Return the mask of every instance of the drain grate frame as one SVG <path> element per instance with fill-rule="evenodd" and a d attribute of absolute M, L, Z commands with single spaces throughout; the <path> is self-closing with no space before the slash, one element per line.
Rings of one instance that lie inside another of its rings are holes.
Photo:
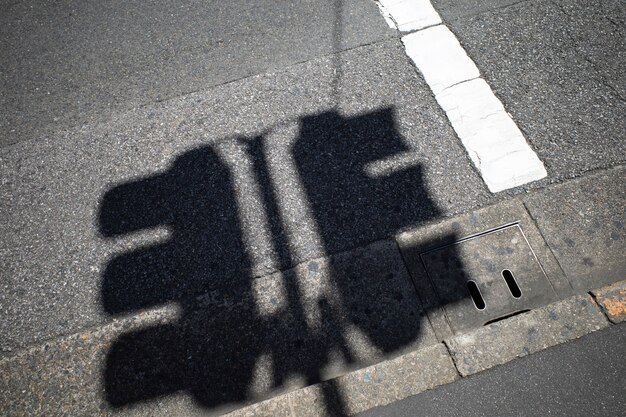
<path fill-rule="evenodd" d="M 508 317 L 522 311 L 527 311 L 555 301 L 558 296 L 530 245 L 518 222 L 501 226 L 472 236 L 464 237 L 452 243 L 420 253 L 424 268 L 451 328 L 456 333 L 479 327 L 492 322 L 500 317 Z"/>
<path fill-rule="evenodd" d="M 437 337 L 441 340 L 463 332 L 540 306 L 573 295 L 572 288 L 561 268 L 520 199 L 513 199 L 480 209 L 471 213 L 446 219 L 442 221 L 399 233 L 395 238 L 419 298 L 424 306 Z M 437 283 L 432 270 L 429 277 L 423 257 L 428 258 L 428 254 L 447 248 L 452 252 L 449 257 L 451 262 L 457 261 L 463 265 L 463 245 L 508 228 L 518 228 L 519 243 L 528 246 L 526 254 L 535 266 L 533 275 L 540 283 L 539 287 L 546 289 L 547 297 L 535 297 L 537 291 L 530 291 L 526 286 L 526 273 L 507 262 L 497 264 L 491 269 L 492 279 L 499 279 L 498 291 L 492 287 L 484 289 L 481 280 L 469 275 L 463 279 L 463 291 L 457 290 L 453 296 L 446 296 L 446 292 Z M 482 314 L 478 314 L 467 285 L 470 280 L 475 280 L 486 305 Z M 493 309 L 493 293 L 499 293 L 503 297 L 509 297 L 505 301 L 512 301 L 514 308 Z M 521 294 L 516 298 L 513 293 L 515 288 L 506 283 L 505 270 L 509 271 Z M 461 305 L 467 308 L 469 319 L 464 318 L 466 313 L 458 314 Z"/>

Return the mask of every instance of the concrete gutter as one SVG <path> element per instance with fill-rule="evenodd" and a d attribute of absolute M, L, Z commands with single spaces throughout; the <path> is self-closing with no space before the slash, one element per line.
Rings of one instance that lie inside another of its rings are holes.
<path fill-rule="evenodd" d="M 421 349 L 358 371 L 238 410 L 229 416 L 253 415 L 258 416 L 282 415 L 299 416 L 325 416 L 330 415 L 325 397 L 329 385 L 333 385 L 342 397 L 344 414 L 352 415 L 405 398 L 530 354 L 567 342 L 612 325 L 626 321 L 626 280 L 609 286 L 594 290 L 587 294 L 577 295 L 532 311 L 503 320 L 445 340 L 437 345 Z"/>

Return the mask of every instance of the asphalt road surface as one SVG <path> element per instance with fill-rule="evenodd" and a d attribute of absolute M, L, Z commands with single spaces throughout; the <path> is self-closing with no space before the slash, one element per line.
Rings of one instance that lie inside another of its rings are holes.
<path fill-rule="evenodd" d="M 442 386 L 428 392 L 359 414 L 360 417 L 447 416 L 500 416 L 504 417 L 523 416 L 620 416 L 626 414 L 626 326 L 622 324 L 511 362 L 449 385 Z"/>
<path fill-rule="evenodd" d="M 393 34 L 379 14 L 374 2 L 356 0 L 295 2 L 289 1 L 149 1 L 135 4 L 116 0 L 108 0 L 96 3 L 43 1 L 35 3 L 18 1 L 5 5 L 0 21 L 0 49 L 2 57 L 1 86 L 0 146 L 37 137 L 55 130 L 91 121 L 106 120 L 113 112 L 164 100 L 311 59 L 318 56 L 378 41 Z"/>

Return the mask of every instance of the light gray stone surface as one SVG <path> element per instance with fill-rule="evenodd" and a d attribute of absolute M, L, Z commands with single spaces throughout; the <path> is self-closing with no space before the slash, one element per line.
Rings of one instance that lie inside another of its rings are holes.
<path fill-rule="evenodd" d="M 528 195 L 523 201 L 574 288 L 579 291 L 586 291 L 624 279 L 626 275 L 626 195 L 626 168 L 618 167 Z"/>
<path fill-rule="evenodd" d="M 239 409 L 225 415 L 227 417 L 293 417 L 292 408 L 290 404 L 288 395 L 285 395 L 277 397 L 250 406 Z"/>
<path fill-rule="evenodd" d="M 384 405 L 392 402 L 456 380 L 458 375 L 445 347 L 442 343 L 437 345 L 407 354 L 397 358 L 349 374 L 332 381 L 334 385 L 332 389 L 328 387 L 329 382 L 315 385 L 290 393 L 294 415 L 304 417 L 338 415 L 351 415 L 378 406 Z"/>
<path fill-rule="evenodd" d="M 509 361 L 570 340 L 609 326 L 609 323 L 597 304 L 587 295 L 579 295 L 536 310 L 494 323 L 468 333 L 459 335 L 446 341 L 459 372 L 464 376 L 470 375 Z"/>
<path fill-rule="evenodd" d="M 163 310 L 137 316 L 131 319 L 113 322 L 99 329 L 64 337 L 24 351 L 13 357 L 0 359 L 0 407 L 5 416 L 66 416 L 89 415 L 114 415 L 107 402 L 103 381 L 104 368 L 108 349 L 115 338 L 127 331 L 136 330 L 147 324 L 166 323 L 177 315 L 173 310 Z M 164 406 L 161 401 L 137 410 L 137 416 L 148 415 Z M 188 401 L 176 404 L 179 408 L 192 404 Z"/>
<path fill-rule="evenodd" d="M 626 414 L 626 335 L 626 323 L 598 331 L 571 342 L 559 345 L 455 382 L 383 407 L 372 409 L 359 415 L 359 417 L 414 417 L 418 416 L 439 417 L 502 417 L 587 416 L 622 416 Z"/>
<path fill-rule="evenodd" d="M 543 306 L 555 300 L 558 296 L 526 241 L 521 228 L 517 224 L 461 241 L 457 244 L 421 254 L 421 258 L 439 298 L 449 323 L 456 333 L 481 326 L 489 322 L 521 311 Z M 514 295 L 512 289 L 508 286 L 503 274 L 505 270 L 511 273 L 520 293 Z M 468 297 L 469 288 L 472 282 L 478 292 Z"/>

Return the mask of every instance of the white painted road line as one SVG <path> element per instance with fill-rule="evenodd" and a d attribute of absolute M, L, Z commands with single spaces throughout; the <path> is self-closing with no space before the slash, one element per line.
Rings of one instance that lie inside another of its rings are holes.
<path fill-rule="evenodd" d="M 407 35 L 402 38 L 407 54 L 415 64 L 422 74 L 425 80 L 435 95 L 453 85 L 479 77 L 479 70 L 460 44 L 454 34 L 445 25 L 439 25 Z"/>
<path fill-rule="evenodd" d="M 491 192 L 498 192 L 544 178 L 547 174 L 543 164 L 528 144 L 518 127 L 506 112 L 503 106 L 483 79 L 478 78 L 470 81 L 461 83 L 447 89 L 436 96 L 437 101 L 443 109 L 477 169 Z"/>
<path fill-rule="evenodd" d="M 523 135 L 486 82 L 480 78 L 479 70 L 460 44 L 456 37 L 445 25 L 439 24 L 441 19 L 428 0 L 378 0 L 379 5 L 387 20 L 393 22 L 400 31 L 417 31 L 402 37 L 406 52 L 426 81 L 446 115 L 490 191 L 495 193 L 547 177 L 547 173 L 543 164 L 529 145 Z"/>
<path fill-rule="evenodd" d="M 378 0 L 379 7 L 386 18 L 392 21 L 397 29 L 403 32 L 408 32 L 422 29 L 426 27 L 440 24 L 442 22 L 440 17 L 432 5 L 429 0 Z"/>

